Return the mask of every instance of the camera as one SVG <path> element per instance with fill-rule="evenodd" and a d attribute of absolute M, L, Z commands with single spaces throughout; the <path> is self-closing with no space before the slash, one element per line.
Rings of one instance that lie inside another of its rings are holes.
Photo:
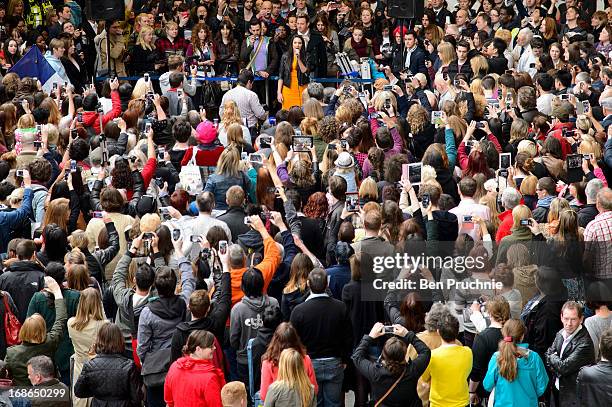
<path fill-rule="evenodd" d="M 152 232 L 144 232 L 143 235 L 142 239 L 146 241 L 149 241 L 153 239 L 154 235 Z"/>
<path fill-rule="evenodd" d="M 180 239 L 181 235 L 181 230 L 179 229 L 173 229 L 172 232 L 172 238 L 174 241 L 178 241 Z"/>
<path fill-rule="evenodd" d="M 472 223 L 473 221 L 473 216 L 471 215 L 464 215 L 463 218 L 463 222 L 468 223 Z"/>
<path fill-rule="evenodd" d="M 199 243 L 201 240 L 200 236 L 196 235 L 192 235 L 190 238 L 190 241 L 193 243 Z"/>
<path fill-rule="evenodd" d="M 383 329 L 383 333 L 388 334 L 392 334 L 394 331 L 394 327 L 392 326 L 384 326 Z"/>
<path fill-rule="evenodd" d="M 429 207 L 430 201 L 430 196 L 428 193 L 424 193 L 422 196 L 421 203 L 422 201 L 422 206 L 425 208 Z"/>
<path fill-rule="evenodd" d="M 92 217 L 95 218 L 101 218 L 99 219 L 103 218 L 103 213 L 100 211 L 95 211 L 92 213 Z"/>
<path fill-rule="evenodd" d="M 227 253 L 228 243 L 226 240 L 221 240 L 218 245 L 220 254 L 224 255 Z"/>

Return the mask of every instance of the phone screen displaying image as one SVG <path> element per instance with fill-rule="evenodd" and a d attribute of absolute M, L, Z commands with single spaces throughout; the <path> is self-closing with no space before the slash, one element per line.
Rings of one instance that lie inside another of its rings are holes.
<path fill-rule="evenodd" d="M 408 165 L 408 172 L 409 180 L 412 185 L 419 185 L 421 182 L 422 163 L 414 163 Z"/>
<path fill-rule="evenodd" d="M 294 136 L 292 139 L 292 144 L 294 153 L 295 152 L 307 152 L 312 148 L 313 142 L 313 137 L 309 136 Z"/>

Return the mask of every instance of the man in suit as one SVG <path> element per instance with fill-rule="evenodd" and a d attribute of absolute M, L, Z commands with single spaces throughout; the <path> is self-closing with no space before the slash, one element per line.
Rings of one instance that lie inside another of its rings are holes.
<path fill-rule="evenodd" d="M 561 312 L 561 320 L 564 326 L 557 334 L 552 344 L 546 353 L 546 362 L 552 375 L 552 394 L 555 406 L 572 406 L 577 405 L 577 388 L 576 383 L 578 374 L 581 368 L 592 364 L 595 360 L 594 347 L 590 336 L 586 328 L 582 324 L 584 319 L 582 306 L 574 301 L 567 301 L 563 306 Z"/>
<path fill-rule="evenodd" d="M 444 28 L 447 21 L 452 23 L 452 15 L 450 11 L 445 7 L 445 0 L 431 0 L 431 4 L 433 12 L 436 16 L 436 24 L 440 27 Z"/>
<path fill-rule="evenodd" d="M 396 54 L 394 62 L 394 72 L 397 77 L 398 73 L 407 68 L 412 76 L 418 73 L 423 73 L 429 81 L 429 74 L 425 62 L 427 58 L 425 51 L 418 46 L 417 37 L 416 33 L 414 31 L 410 31 L 404 35 L 404 44 L 403 55 Z"/>
<path fill-rule="evenodd" d="M 290 320 L 300 337 L 310 356 L 319 388 L 316 404 L 320 407 L 341 407 L 343 399 L 342 384 L 344 376 L 344 369 L 349 360 L 353 342 L 352 333 L 352 325 L 344 303 L 329 296 L 326 291 L 328 285 L 327 274 L 325 270 L 320 268 L 314 268 L 308 276 L 308 286 L 311 292 L 305 302 L 296 306 L 291 314 Z"/>
<path fill-rule="evenodd" d="M 305 14 L 298 14 L 297 19 L 297 34 L 301 36 L 304 39 L 306 47 L 307 63 L 311 78 L 321 78 L 327 76 L 327 55 L 325 43 L 321 35 L 309 28 L 309 17 Z"/>

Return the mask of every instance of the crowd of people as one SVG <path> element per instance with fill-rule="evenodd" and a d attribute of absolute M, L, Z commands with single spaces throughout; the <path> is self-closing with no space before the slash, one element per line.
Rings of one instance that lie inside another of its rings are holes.
<path fill-rule="evenodd" d="M 81 1 L 66 0 L 58 5 L 14 0 L 0 7 L 1 66 L 0 101 L 0 359 L 0 401 L 3 405 L 279 407 L 400 406 L 597 406 L 609 403 L 612 353 L 612 107 L 612 6 L 584 0 L 504 2 L 459 0 L 456 5 L 437 0 L 427 2 L 422 19 L 397 20 L 384 1 L 220 0 L 202 2 L 126 2 L 125 21 L 92 22 Z M 49 87 L 38 78 L 17 75 L 16 63 L 33 47 L 38 47 L 61 80 Z M 346 58 L 356 72 L 368 71 L 370 81 L 356 81 L 347 73 Z M 410 259 L 401 266 L 385 260 Z"/>

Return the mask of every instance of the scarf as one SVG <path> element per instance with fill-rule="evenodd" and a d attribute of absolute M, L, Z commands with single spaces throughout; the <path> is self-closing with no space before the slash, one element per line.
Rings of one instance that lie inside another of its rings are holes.
<path fill-rule="evenodd" d="M 367 40 L 365 37 L 358 43 L 357 44 L 351 36 L 351 47 L 355 50 L 357 54 L 360 58 L 369 56 L 367 50 L 368 45 Z"/>
<path fill-rule="evenodd" d="M 554 199 L 554 196 L 547 196 L 541 199 L 538 199 L 537 203 L 537 207 L 542 207 L 549 208 L 553 199 Z"/>

